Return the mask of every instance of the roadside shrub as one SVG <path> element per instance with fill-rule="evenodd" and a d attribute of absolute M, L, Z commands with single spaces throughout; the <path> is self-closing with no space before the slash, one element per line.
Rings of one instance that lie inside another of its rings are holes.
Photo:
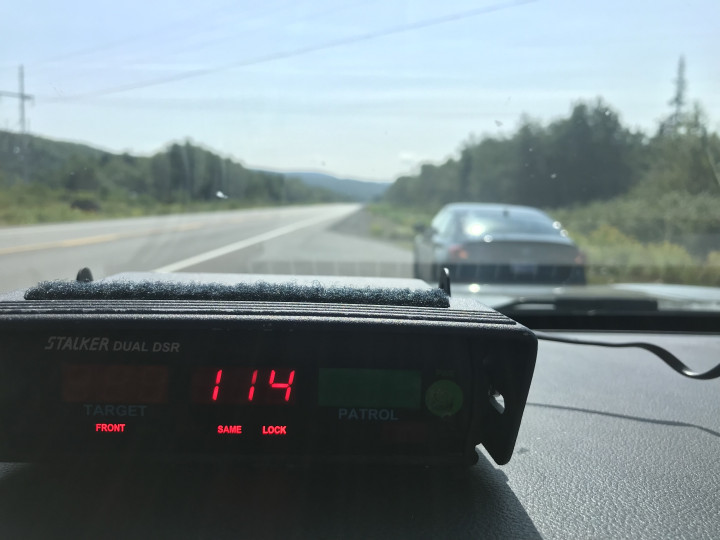
<path fill-rule="evenodd" d="M 609 225 L 642 242 L 676 242 L 691 235 L 720 233 L 720 196 L 711 193 L 693 195 L 681 192 L 668 192 L 654 199 L 624 197 L 577 207 L 549 210 L 549 213 L 562 222 L 572 235 L 579 234 L 588 234 L 603 225 Z"/>
<path fill-rule="evenodd" d="M 720 285 L 720 251 L 711 252 L 706 261 L 693 257 L 684 246 L 668 242 L 650 243 L 643 243 L 612 226 L 606 224 L 599 227 L 587 235 L 575 234 L 575 240 L 588 259 L 588 282 L 596 284 L 627 282 L 648 282 L 690 284 L 714 286 Z"/>

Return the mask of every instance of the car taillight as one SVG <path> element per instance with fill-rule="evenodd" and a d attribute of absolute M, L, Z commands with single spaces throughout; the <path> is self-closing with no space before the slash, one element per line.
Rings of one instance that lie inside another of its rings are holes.
<path fill-rule="evenodd" d="M 468 253 L 462 245 L 451 245 L 448 249 L 449 254 L 451 258 L 457 259 L 464 260 L 468 259 Z"/>

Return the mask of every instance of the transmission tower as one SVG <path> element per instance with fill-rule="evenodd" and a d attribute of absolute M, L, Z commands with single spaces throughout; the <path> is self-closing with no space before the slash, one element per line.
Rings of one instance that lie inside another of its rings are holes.
<path fill-rule="evenodd" d="M 25 108 L 26 102 L 31 102 L 35 99 L 32 95 L 25 93 L 24 78 L 24 67 L 21 65 L 18 72 L 19 92 L 4 91 L 0 91 L 0 97 L 18 98 L 19 102 L 20 124 L 20 130 L 22 145 L 22 153 L 21 157 L 23 164 L 23 180 L 27 183 L 27 148 L 26 125 L 26 121 Z"/>

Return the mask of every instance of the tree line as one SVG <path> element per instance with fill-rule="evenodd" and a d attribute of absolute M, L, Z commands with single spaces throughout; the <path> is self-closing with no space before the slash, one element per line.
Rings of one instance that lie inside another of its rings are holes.
<path fill-rule="evenodd" d="M 229 198 L 247 204 L 279 204 L 303 202 L 326 202 L 338 200 L 339 196 L 325 189 L 308 186 L 299 180 L 282 175 L 249 169 L 237 162 L 220 156 L 190 142 L 175 143 L 150 157 L 139 157 L 124 153 L 119 155 L 76 144 L 54 141 L 0 130 L 0 187 L 41 187 L 65 193 L 71 197 L 89 199 L 100 204 L 105 200 L 119 198 L 148 200 L 163 204 L 185 203 Z"/>
<path fill-rule="evenodd" d="M 508 137 L 486 137 L 481 140 L 472 139 L 465 143 L 458 156 L 440 165 L 423 164 L 418 174 L 400 177 L 385 195 L 385 200 L 396 205 L 434 207 L 455 201 L 495 202 L 553 208 L 566 208 L 626 196 L 636 196 L 648 200 L 677 191 L 689 194 L 720 194 L 720 138 L 708 128 L 708 122 L 698 104 L 686 113 L 673 112 L 652 135 L 623 126 L 617 112 L 601 99 L 591 102 L 577 102 L 567 117 L 545 124 L 524 117 L 516 133 Z"/>
<path fill-rule="evenodd" d="M 652 203 L 660 200 L 674 202 L 679 196 L 691 201 L 720 196 L 720 139 L 710 126 L 699 102 L 688 106 L 685 61 L 681 56 L 678 65 L 674 93 L 668 104 L 671 110 L 659 123 L 654 133 L 633 130 L 623 125 L 617 112 L 600 98 L 592 102 L 580 101 L 574 104 L 568 117 L 544 124 L 524 116 L 516 132 L 506 137 L 471 138 L 463 145 L 458 156 L 440 165 L 424 164 L 417 174 L 400 177 L 385 195 L 385 200 L 396 205 L 419 207 L 431 210 L 451 201 L 467 201 L 512 203 L 566 210 L 591 206 L 600 214 L 612 206 L 602 204 L 607 201 L 630 199 Z"/>

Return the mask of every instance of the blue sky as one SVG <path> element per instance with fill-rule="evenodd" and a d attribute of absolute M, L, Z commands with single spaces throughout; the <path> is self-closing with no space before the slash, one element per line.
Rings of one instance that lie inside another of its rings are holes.
<path fill-rule="evenodd" d="M 421 162 L 439 162 L 452 155 L 470 134 L 500 136 L 513 132 L 523 112 L 544 122 L 567 114 L 574 100 L 603 97 L 630 126 L 651 130 L 667 111 L 679 55 L 686 56 L 689 101 L 701 101 L 715 130 L 720 127 L 720 31 L 720 4 L 717 0 L 588 2 L 579 0 L 493 1 L 345 0 L 341 1 L 271 0 L 264 2 L 213 0 L 191 3 L 127 0 L 122 2 L 26 0 L 23 4 L 5 2 L 0 8 L 0 91 L 17 89 L 17 64 L 25 64 L 27 91 L 37 97 L 27 113 L 32 133 L 83 142 L 111 150 L 150 154 L 172 141 L 188 138 L 249 165 L 282 170 L 319 170 L 352 177 L 387 180 L 413 170 Z M 18 126 L 17 101 L 3 97 L 0 101 L 0 128 L 16 130 Z"/>

